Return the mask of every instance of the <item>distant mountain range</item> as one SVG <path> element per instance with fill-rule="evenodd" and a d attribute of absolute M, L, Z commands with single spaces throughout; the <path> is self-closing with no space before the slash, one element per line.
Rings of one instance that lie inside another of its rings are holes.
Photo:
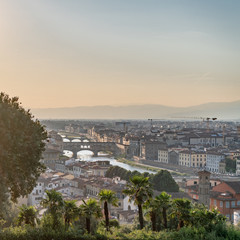
<path fill-rule="evenodd" d="M 63 108 L 54 108 L 32 109 L 31 112 L 39 119 L 150 119 L 148 118 L 164 119 L 193 117 L 217 117 L 220 121 L 221 119 L 225 120 L 227 119 L 236 120 L 240 120 L 240 101 L 236 101 L 234 102 L 230 102 L 208 103 L 200 105 L 188 107 L 172 107 L 161 105 L 147 104 L 149 105 L 140 105 L 118 106 L 86 106 Z"/>

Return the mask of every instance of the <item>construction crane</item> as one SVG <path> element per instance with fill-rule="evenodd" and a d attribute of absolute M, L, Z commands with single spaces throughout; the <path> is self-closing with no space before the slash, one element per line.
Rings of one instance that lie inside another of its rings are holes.
<path fill-rule="evenodd" d="M 190 119 L 201 119 L 202 121 L 207 123 L 207 131 L 208 133 L 210 129 L 209 126 L 210 121 L 214 121 L 218 119 L 215 117 L 191 117 L 182 116 L 180 117 L 171 117 L 169 118 L 174 118 L 183 119 L 181 118 Z M 154 130 L 153 125 L 153 121 L 158 121 L 163 119 L 148 119 L 148 121 L 151 121 L 151 132 L 155 132 L 153 133 L 157 132 L 152 130 Z"/>
<path fill-rule="evenodd" d="M 159 121 L 163 119 L 148 119 L 148 121 L 151 121 L 151 131 L 150 129 L 151 132 L 157 134 L 155 133 L 159 133 L 159 130 L 154 129 L 153 125 L 153 121 Z"/>
<path fill-rule="evenodd" d="M 209 133 L 209 123 L 211 120 L 214 121 L 218 119 L 215 117 L 212 118 L 208 117 L 187 117 L 183 116 L 185 117 L 170 117 L 172 118 L 176 118 L 180 119 L 184 118 L 191 119 L 201 119 L 202 121 L 207 123 L 207 130 Z"/>
<path fill-rule="evenodd" d="M 218 119 L 214 117 L 212 118 L 206 117 L 208 118 L 203 118 L 203 122 L 207 122 L 207 132 L 209 132 L 210 128 L 209 129 L 209 124 L 210 120 L 214 121 Z"/>

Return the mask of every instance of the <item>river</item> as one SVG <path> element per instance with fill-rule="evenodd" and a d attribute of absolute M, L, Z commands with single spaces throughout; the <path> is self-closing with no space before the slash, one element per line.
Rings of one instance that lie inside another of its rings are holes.
<path fill-rule="evenodd" d="M 92 157 L 92 152 L 87 150 L 86 151 L 82 151 L 78 153 L 78 156 L 80 160 L 85 161 L 106 161 L 104 160 L 110 161 L 110 164 L 114 166 L 118 166 L 130 171 L 135 171 L 135 170 L 141 173 L 145 172 L 154 173 L 156 173 L 155 172 L 145 169 L 143 169 L 139 167 L 132 166 L 128 164 L 120 162 L 113 158 L 110 158 L 106 155 L 102 154 L 101 156 L 97 157 Z M 64 155 L 69 156 L 67 157 L 72 157 L 72 153 L 68 151 L 64 151 Z"/>

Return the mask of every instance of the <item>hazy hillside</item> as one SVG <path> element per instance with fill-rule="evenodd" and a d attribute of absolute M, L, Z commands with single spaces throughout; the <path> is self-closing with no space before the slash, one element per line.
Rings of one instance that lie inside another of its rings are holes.
<path fill-rule="evenodd" d="M 160 105 L 141 105 L 119 106 L 98 106 L 88 107 L 80 106 L 82 107 L 60 108 L 38 109 L 32 109 L 32 113 L 38 118 L 43 119 L 137 119 L 160 118 L 183 117 L 193 116 L 200 117 L 216 117 L 220 119 L 240 119 L 240 100 L 235 102 L 225 103 L 209 103 L 185 108 L 171 107 Z"/>

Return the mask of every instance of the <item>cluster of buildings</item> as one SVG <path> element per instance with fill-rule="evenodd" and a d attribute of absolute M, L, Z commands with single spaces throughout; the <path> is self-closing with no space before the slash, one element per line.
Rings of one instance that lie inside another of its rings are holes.
<path fill-rule="evenodd" d="M 183 148 L 168 148 L 170 149 L 165 148 L 167 149 L 162 149 L 158 150 L 158 158 L 157 162 L 168 164 L 177 165 L 194 168 L 204 168 L 209 171 L 211 172 L 224 174 L 226 165 L 225 162 L 225 158 L 228 157 L 228 153 L 224 153 L 222 152 L 218 149 L 205 149 L 203 150 Z"/>
<path fill-rule="evenodd" d="M 51 190 L 53 189 L 62 194 L 64 200 L 76 200 L 78 205 L 82 204 L 82 200 L 86 200 L 90 198 L 94 198 L 98 199 L 99 192 L 103 189 L 109 189 L 115 192 L 118 198 L 118 206 L 116 207 L 110 205 L 109 212 L 110 210 L 110 216 L 117 219 L 122 223 L 131 222 L 137 214 L 137 206 L 132 203 L 134 202 L 129 202 L 129 197 L 122 194 L 122 191 L 125 187 L 126 181 L 122 180 L 117 177 L 112 179 L 104 177 L 106 172 L 111 166 L 108 160 L 94 161 L 83 161 L 76 159 L 63 156 L 63 141 L 61 136 L 55 131 L 50 131 L 45 151 L 43 155 L 42 163 L 47 166 L 47 171 L 40 176 L 32 192 L 26 197 L 19 201 L 21 204 L 34 205 L 42 212 L 41 200 L 46 197 L 46 190 Z"/>
<path fill-rule="evenodd" d="M 240 127 L 228 123 L 228 125 L 221 123 L 212 124 L 211 128 L 205 126 L 199 127 L 199 122 L 190 122 L 188 128 L 184 122 L 184 124 L 180 122 L 177 124 L 169 126 L 162 122 L 158 125 L 151 127 L 145 123 L 136 121 L 128 123 L 128 129 L 121 130 L 113 125 L 107 128 L 104 124 L 97 125 L 88 129 L 88 133 L 97 141 L 101 141 L 105 142 L 109 141 L 117 143 L 119 147 L 123 147 L 127 158 L 138 160 L 146 164 L 153 164 L 153 162 L 167 165 L 200 169 L 204 168 L 209 171 L 215 173 L 220 173 L 224 174 L 226 171 L 225 159 L 228 158 L 236 161 L 240 154 Z M 240 164 L 236 168 L 238 174 L 240 174 Z M 172 126 L 171 130 L 168 129 Z"/>
<path fill-rule="evenodd" d="M 240 216 L 240 181 L 225 181 L 218 179 L 210 178 L 211 173 L 225 174 L 226 170 L 226 158 L 236 162 L 236 173 L 240 175 L 240 129 L 230 124 L 226 127 L 222 128 L 217 126 L 210 129 L 200 125 L 193 125 L 198 123 L 192 123 L 187 126 L 186 123 L 178 125 L 170 122 L 166 124 L 162 122 L 161 125 L 153 127 L 143 121 L 136 121 L 125 124 L 117 125 L 113 122 L 101 123 L 93 123 L 82 126 L 72 124 L 65 126 L 65 131 L 71 133 L 77 133 L 84 132 L 92 141 L 101 142 L 109 142 L 114 143 L 125 152 L 127 158 L 136 160 L 143 163 L 167 168 L 172 166 L 176 169 L 184 168 L 193 169 L 199 172 L 199 177 L 189 179 L 179 183 L 180 187 L 184 192 L 179 193 L 190 199 L 203 203 L 211 208 L 215 207 L 231 221 L 235 221 L 237 214 Z M 62 156 L 64 146 L 62 137 L 54 131 L 50 131 L 46 149 L 43 155 L 42 162 L 50 169 L 40 177 L 35 188 L 27 198 L 28 204 L 39 206 L 40 201 L 44 198 L 45 190 L 55 189 L 57 191 L 62 193 L 65 199 L 75 199 L 81 204 L 82 199 L 97 198 L 99 191 L 104 188 L 115 191 L 119 200 L 118 207 L 110 206 L 110 214 L 123 222 L 131 221 L 136 215 L 136 211 L 137 207 L 125 196 L 122 193 L 126 183 L 118 178 L 110 179 L 104 176 L 110 165 L 109 161 L 80 161 Z"/>
<path fill-rule="evenodd" d="M 76 177 L 84 177 L 99 176 L 104 177 L 106 172 L 111 165 L 110 165 L 109 161 L 76 161 L 73 159 L 69 159 L 65 157 L 63 157 L 58 160 L 55 161 L 55 167 L 53 168 L 52 169 L 66 173 L 72 174 Z"/>
<path fill-rule="evenodd" d="M 198 178 L 193 179 L 185 180 L 180 184 L 182 189 L 187 193 L 192 200 L 197 202 L 202 203 L 209 207 L 211 209 L 219 209 L 220 213 L 227 217 L 232 223 L 237 224 L 240 222 L 240 181 L 228 180 L 223 180 L 211 178 L 211 173 L 205 170 L 199 172 Z"/>
<path fill-rule="evenodd" d="M 82 200 L 86 200 L 89 198 L 94 198 L 98 199 L 99 192 L 103 189 L 109 189 L 115 192 L 118 199 L 118 205 L 117 207 L 109 205 L 110 215 L 115 218 L 120 220 L 121 223 L 131 222 L 136 215 L 137 206 L 132 203 L 134 202 L 129 202 L 129 197 L 122 194 L 122 191 L 126 185 L 126 181 L 121 180 L 117 177 L 112 179 L 101 176 L 87 176 L 89 177 L 81 176 L 81 177 L 72 175 L 72 174 L 48 170 L 48 171 L 41 175 L 38 180 L 36 185 L 31 193 L 25 199 L 25 203 L 22 199 L 20 203 L 24 203 L 28 205 L 34 205 L 40 210 L 42 209 L 40 204 L 42 200 L 46 194 L 45 190 L 51 190 L 53 189 L 62 194 L 64 200 L 76 200 L 78 206 L 82 204 Z"/>

